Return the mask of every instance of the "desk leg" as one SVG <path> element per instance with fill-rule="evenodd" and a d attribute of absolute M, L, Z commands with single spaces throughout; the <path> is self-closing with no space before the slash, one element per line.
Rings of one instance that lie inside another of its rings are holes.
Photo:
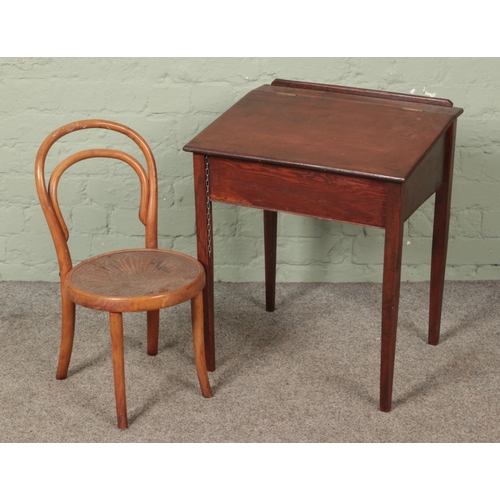
<path fill-rule="evenodd" d="M 381 358 L 380 393 L 380 410 L 386 412 L 391 411 L 394 367 L 396 342 L 400 287 L 404 223 L 402 211 L 401 185 L 391 183 L 388 187 L 387 200 L 387 217 L 385 235 L 383 282 L 382 315 Z"/>
<path fill-rule="evenodd" d="M 277 236 L 277 212 L 264 210 L 264 235 L 265 257 L 265 273 L 266 295 L 266 311 L 271 312 L 275 310 L 276 269 L 276 258 Z"/>
<path fill-rule="evenodd" d="M 205 269 L 206 283 L 203 293 L 204 327 L 205 352 L 207 371 L 215 371 L 214 315 L 214 272 L 213 249 L 213 231 L 211 223 L 210 225 L 210 253 L 209 250 L 209 227 L 207 223 L 208 217 L 211 222 L 212 218 L 212 205 L 210 201 L 207 207 L 206 184 L 204 155 L 198 154 L 194 154 L 194 175 L 196 222 L 197 252 L 197 257 Z"/>
<path fill-rule="evenodd" d="M 455 140 L 455 123 L 448 128 L 446 139 L 446 154 L 443 177 L 443 182 L 436 192 L 433 234 L 430 288 L 429 323 L 429 328 L 428 343 L 436 346 L 439 342 L 443 294 L 445 277 L 450 215 L 452 176 L 454 158 Z"/>

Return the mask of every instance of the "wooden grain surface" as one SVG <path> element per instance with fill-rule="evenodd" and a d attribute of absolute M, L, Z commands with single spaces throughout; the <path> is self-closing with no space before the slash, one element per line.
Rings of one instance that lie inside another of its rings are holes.
<path fill-rule="evenodd" d="M 463 111 L 459 108 L 433 105 L 424 103 L 307 89 L 264 85 L 247 94 L 184 147 L 185 151 L 319 170 L 323 170 L 350 175 L 403 182 L 447 128 Z"/>
<path fill-rule="evenodd" d="M 200 263 L 187 255 L 166 250 L 144 249 L 133 249 L 102 254 L 80 263 L 71 270 L 67 278 L 67 287 L 70 298 L 78 304 L 95 309 L 117 312 L 157 310 L 189 300 L 202 289 L 205 283 L 204 271 Z"/>
<path fill-rule="evenodd" d="M 224 158 L 212 157 L 210 169 L 211 200 L 215 201 L 321 218 L 380 227 L 385 227 L 386 184 L 377 180 L 350 177 L 319 171 L 280 166 L 273 168 L 257 162 L 231 160 Z"/>
<path fill-rule="evenodd" d="M 385 228 L 382 317 L 380 392 L 380 410 L 391 410 L 399 301 L 404 222 L 422 203 L 436 192 L 436 205 L 433 244 L 429 343 L 438 342 L 446 256 L 455 126 L 456 118 L 464 111 L 447 100 L 327 85 L 279 80 L 250 92 L 184 147 L 194 153 L 194 175 L 196 206 L 198 257 L 204 266 L 208 282 L 204 290 L 206 359 L 209 371 L 215 369 L 213 264 L 213 242 L 210 237 L 211 201 L 264 209 L 266 277 L 266 310 L 273 311 L 275 307 L 277 211 Z"/>
<path fill-rule="evenodd" d="M 48 136 L 39 148 L 35 162 L 35 176 L 37 192 L 54 241 L 59 264 L 61 284 L 62 314 L 61 344 L 57 379 L 67 378 L 75 330 L 75 304 L 109 312 L 118 428 L 125 430 L 128 426 L 126 402 L 122 312 L 147 311 L 147 351 L 150 356 L 158 353 L 159 310 L 192 299 L 192 316 L 195 362 L 202 393 L 206 398 L 212 395 L 206 368 L 203 331 L 204 323 L 203 299 L 201 292 L 205 284 L 205 274 L 202 264 L 188 255 L 176 252 L 157 249 L 157 208 L 158 201 L 156 164 L 151 150 L 142 137 L 126 126 L 105 120 L 82 120 L 61 127 Z M 93 257 L 73 267 L 67 242 L 69 233 L 58 205 L 57 189 L 60 177 L 69 167 L 82 160 L 97 157 L 119 159 L 130 165 L 139 176 L 141 191 L 139 218 L 145 226 L 145 249 L 133 249 L 111 252 Z M 122 133 L 134 141 L 143 152 L 147 166 L 147 173 L 137 160 L 124 152 L 107 149 L 90 149 L 73 154 L 61 162 L 54 170 L 47 189 L 45 178 L 45 160 L 52 145 L 60 138 L 74 131 L 91 128 L 107 129 Z"/>
<path fill-rule="evenodd" d="M 452 107 L 453 103 L 449 100 L 440 98 L 384 91 L 373 89 L 365 89 L 354 87 L 350 87 L 327 84 L 299 81 L 280 79 L 275 79 L 271 85 L 276 86 L 292 88 L 315 90 L 326 92 L 372 97 L 382 99 L 405 101 L 415 103 L 421 103 L 448 107 Z"/>

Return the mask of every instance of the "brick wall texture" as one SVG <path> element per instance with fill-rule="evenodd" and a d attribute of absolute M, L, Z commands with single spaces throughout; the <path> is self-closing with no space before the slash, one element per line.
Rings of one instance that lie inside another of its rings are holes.
<path fill-rule="evenodd" d="M 191 155 L 182 151 L 184 145 L 247 92 L 278 77 L 408 93 L 422 94 L 424 90 L 449 99 L 465 110 L 458 123 L 447 280 L 500 279 L 500 58 L 202 58 L 0 58 L 0 279 L 58 281 L 58 271 L 52 241 L 36 195 L 33 172 L 35 155 L 40 144 L 51 131 L 66 123 L 79 119 L 100 118 L 121 122 L 135 129 L 148 141 L 156 157 L 159 177 L 159 247 L 196 255 Z M 90 160 L 73 166 L 61 179 L 59 200 L 71 235 L 69 242 L 74 262 L 100 252 L 143 245 L 143 227 L 137 219 L 139 194 L 137 177 L 127 165 L 107 160 Z M 323 282 L 382 281 L 383 230 L 280 214 L 278 238 L 278 280 L 291 282 L 302 281 Z M 260 281 L 264 280 L 262 211 L 213 203 L 216 279 L 224 281 Z M 434 200 L 432 196 L 406 223 L 402 279 L 421 282 L 429 279 L 431 242 Z M 48 174 L 61 158 L 79 149 L 93 147 L 115 147 L 137 154 L 135 148 L 110 131 L 82 131 L 63 141 L 48 157 Z"/>

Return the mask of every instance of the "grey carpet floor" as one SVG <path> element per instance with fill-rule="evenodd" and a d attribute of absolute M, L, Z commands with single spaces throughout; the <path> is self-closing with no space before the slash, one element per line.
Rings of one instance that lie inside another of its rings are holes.
<path fill-rule="evenodd" d="M 379 384 L 381 284 L 278 284 L 276 312 L 264 312 L 264 284 L 215 283 L 217 370 L 209 375 L 215 397 L 204 400 L 199 390 L 193 360 L 189 304 L 185 304 L 162 311 L 159 353 L 154 358 L 146 355 L 145 313 L 124 314 L 126 377 L 129 429 L 123 432 L 116 428 L 111 356 L 107 314 L 77 307 L 77 325 L 73 355 L 67 380 L 56 381 L 60 322 L 59 285 L 54 283 L 0 282 L 0 442 L 287 442 L 344 443 L 399 442 L 500 442 L 500 426 L 500 281 L 446 282 L 440 346 L 427 345 L 428 283 L 402 283 L 392 412 L 384 414 L 378 410 Z"/>

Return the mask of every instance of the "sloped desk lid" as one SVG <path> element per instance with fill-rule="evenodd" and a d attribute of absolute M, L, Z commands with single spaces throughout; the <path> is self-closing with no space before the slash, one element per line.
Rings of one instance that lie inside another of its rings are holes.
<path fill-rule="evenodd" d="M 248 93 L 187 144 L 183 149 L 189 152 L 341 173 L 341 174 L 403 182 L 463 110 L 452 106 L 450 101 L 403 94 L 280 80 L 276 80 L 272 85 L 264 85 Z"/>

